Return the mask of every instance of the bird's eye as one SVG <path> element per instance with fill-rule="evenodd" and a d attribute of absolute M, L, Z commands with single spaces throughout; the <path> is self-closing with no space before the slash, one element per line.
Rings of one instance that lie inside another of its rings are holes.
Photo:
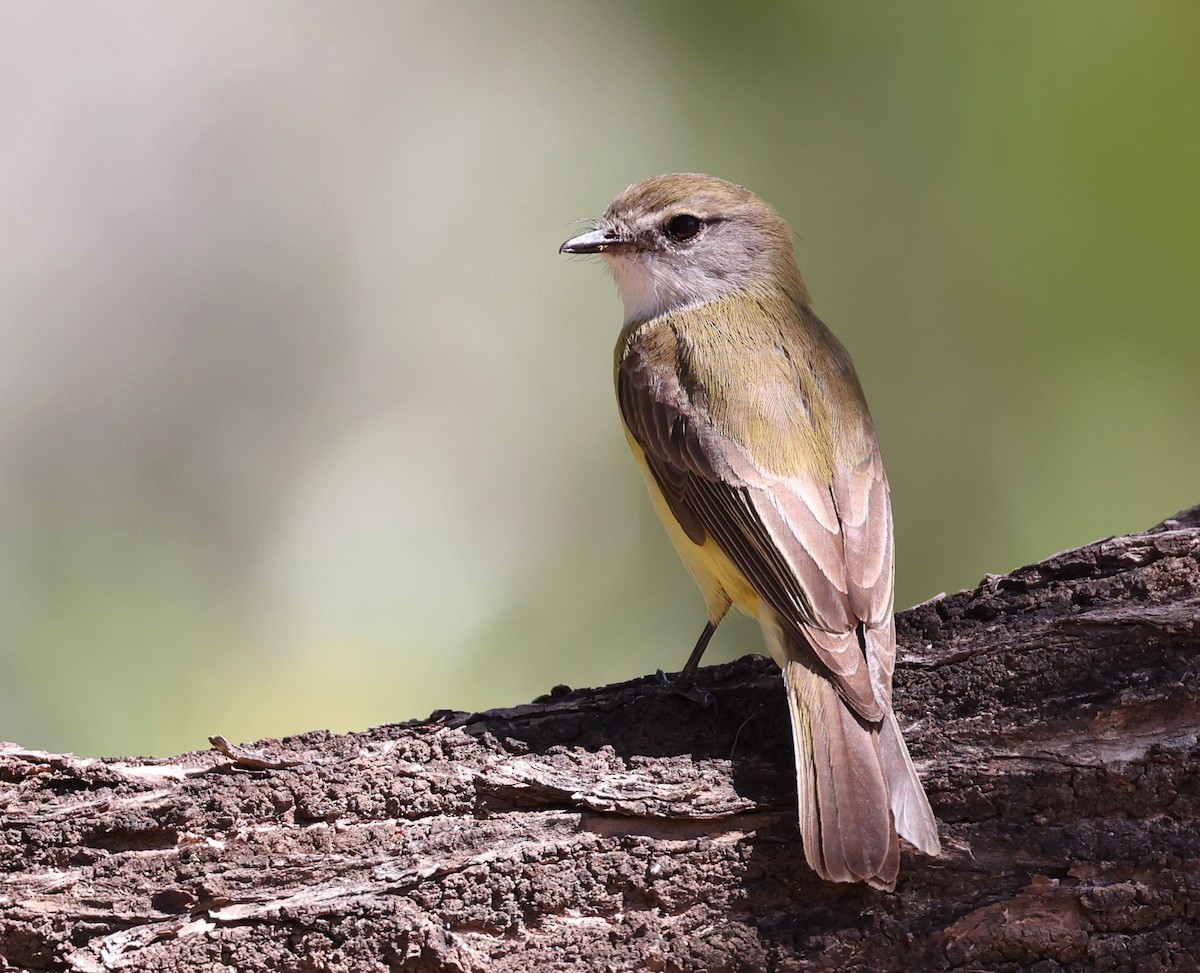
<path fill-rule="evenodd" d="M 671 239 L 677 242 L 683 242 L 694 238 L 701 230 L 703 223 L 701 219 L 691 214 L 680 214 L 671 218 L 665 225 L 665 232 Z"/>

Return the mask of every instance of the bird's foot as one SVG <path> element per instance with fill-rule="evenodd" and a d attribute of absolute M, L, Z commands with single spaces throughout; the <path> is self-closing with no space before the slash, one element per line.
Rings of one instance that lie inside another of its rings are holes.
<path fill-rule="evenodd" d="M 660 669 L 657 673 L 657 677 L 661 685 L 674 693 L 700 705 L 705 708 L 711 708 L 715 711 L 717 707 L 716 698 L 710 693 L 695 685 L 694 675 L 689 673 L 682 673 L 673 680 L 664 671 Z"/>

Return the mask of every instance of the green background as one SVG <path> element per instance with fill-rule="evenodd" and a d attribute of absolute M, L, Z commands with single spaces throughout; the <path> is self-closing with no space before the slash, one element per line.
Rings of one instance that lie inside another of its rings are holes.
<path fill-rule="evenodd" d="M 620 305 L 600 262 L 559 256 L 556 247 L 628 183 L 660 171 L 703 170 L 749 185 L 789 218 L 818 312 L 852 351 L 872 406 L 894 490 L 900 608 L 1095 538 L 1145 527 L 1199 500 L 1200 3 L 1039 3 L 389 3 L 5 4 L 0 10 L 0 682 L 0 740 L 83 753 L 165 753 L 204 746 L 208 733 L 241 739 L 520 703 L 558 683 L 594 685 L 681 665 L 704 619 L 701 601 L 655 521 L 620 431 L 609 383 Z M 756 626 L 743 619 L 718 632 L 710 662 L 761 649 Z"/>

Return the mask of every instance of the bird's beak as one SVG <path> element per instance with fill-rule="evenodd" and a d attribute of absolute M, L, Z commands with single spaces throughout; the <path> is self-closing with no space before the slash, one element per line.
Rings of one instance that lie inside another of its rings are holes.
<path fill-rule="evenodd" d="M 584 233 L 568 240 L 560 246 L 559 253 L 578 254 L 591 254 L 622 249 L 626 249 L 632 245 L 630 241 L 624 239 L 614 230 L 610 228 L 601 228 Z"/>

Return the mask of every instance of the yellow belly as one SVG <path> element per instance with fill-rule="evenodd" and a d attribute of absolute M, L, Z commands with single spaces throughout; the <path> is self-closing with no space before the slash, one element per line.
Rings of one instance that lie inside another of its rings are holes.
<path fill-rule="evenodd" d="M 626 430 L 627 441 L 646 482 L 656 513 L 663 524 L 681 559 L 701 590 L 707 606 L 710 620 L 719 622 L 732 604 L 753 617 L 758 617 L 760 598 L 745 577 L 710 536 L 700 545 L 695 544 L 679 524 L 647 464 L 641 447 Z"/>

